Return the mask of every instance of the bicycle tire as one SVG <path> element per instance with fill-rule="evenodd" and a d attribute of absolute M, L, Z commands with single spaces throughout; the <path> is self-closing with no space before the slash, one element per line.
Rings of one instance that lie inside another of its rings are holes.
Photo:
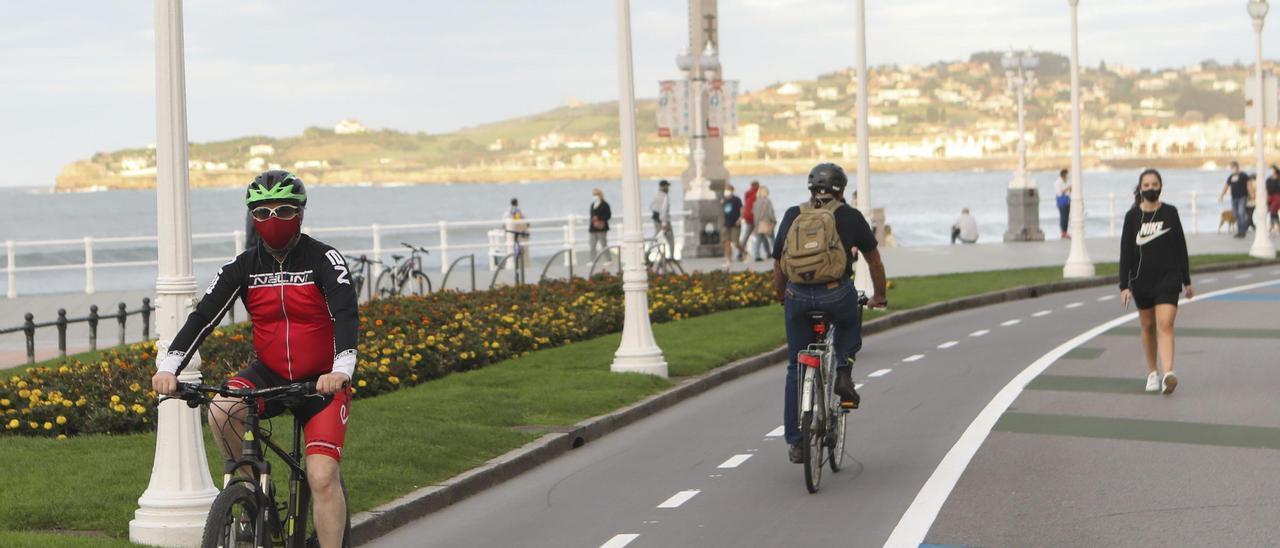
<path fill-rule="evenodd" d="M 256 492 L 246 483 L 241 482 L 233 484 L 220 492 L 211 505 L 203 532 L 201 546 L 205 548 L 228 548 L 242 546 L 262 546 L 271 544 L 270 538 L 259 503 Z M 250 540 L 243 540 L 241 513 L 248 513 L 249 519 L 248 526 L 252 531 Z M 235 511 L 238 504 L 243 510 Z"/>
<path fill-rule="evenodd" d="M 820 375 L 814 379 L 812 399 L 813 409 L 803 410 L 801 425 L 801 446 L 804 465 L 804 471 L 806 487 L 810 493 L 816 493 L 820 487 L 825 449 L 821 415 L 813 410 L 825 410 L 825 403 L 823 399 L 823 388 Z M 808 374 L 815 374 L 811 370 Z"/>
<path fill-rule="evenodd" d="M 407 281 L 407 284 L 410 294 L 421 296 L 429 295 L 433 290 L 432 284 L 430 278 L 424 273 L 420 271 L 413 271 Z"/>
<path fill-rule="evenodd" d="M 843 467 L 843 461 L 845 457 L 845 449 L 847 433 L 846 429 L 847 425 L 848 413 L 842 409 L 837 409 L 832 428 L 837 436 L 835 442 L 829 449 L 829 464 L 833 473 L 838 473 Z"/>
<path fill-rule="evenodd" d="M 394 270 L 388 269 L 380 273 L 373 288 L 373 292 L 379 298 L 399 296 L 399 288 L 395 281 L 395 277 Z"/>

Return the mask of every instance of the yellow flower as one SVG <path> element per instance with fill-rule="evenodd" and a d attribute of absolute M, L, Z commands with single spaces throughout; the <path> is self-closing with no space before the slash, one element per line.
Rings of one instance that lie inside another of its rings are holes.
<path fill-rule="evenodd" d="M 139 391 L 141 387 L 138 383 L 133 383 L 128 387 L 131 391 L 135 392 Z"/>
<path fill-rule="evenodd" d="M 363 379 L 362 379 L 357 382 L 357 386 L 359 387 L 363 387 L 367 386 L 367 381 Z"/>
<path fill-rule="evenodd" d="M 110 399 L 111 403 L 116 404 L 118 404 L 121 400 L 121 398 L 117 395 L 112 395 Z"/>
<path fill-rule="evenodd" d="M 40 426 L 37 422 L 33 421 L 28 421 L 28 427 L 32 429 L 36 429 Z"/>
<path fill-rule="evenodd" d="M 52 422 L 46 421 L 42 424 L 44 430 L 51 430 L 53 426 Z"/>
<path fill-rule="evenodd" d="M 9 399 L 0 399 L 0 406 L 9 406 L 11 403 Z"/>
<path fill-rule="evenodd" d="M 84 407 L 87 403 L 87 399 L 83 397 L 82 397 L 77 400 L 76 399 L 75 405 L 78 407 Z"/>
<path fill-rule="evenodd" d="M 65 416 L 60 415 L 56 417 L 56 422 L 58 425 L 62 425 L 66 424 L 67 420 Z"/>
<path fill-rule="evenodd" d="M 24 389 L 19 391 L 19 396 L 24 399 L 27 399 L 31 397 L 31 392 L 28 390 Z"/>
<path fill-rule="evenodd" d="M 147 409 L 143 406 L 139 404 L 134 404 L 131 409 L 137 414 L 141 415 L 146 413 Z"/>
<path fill-rule="evenodd" d="M 59 434 L 56 439 L 59 440 L 66 440 L 67 438 L 68 437 L 64 434 Z"/>
<path fill-rule="evenodd" d="M 12 419 L 7 423 L 6 428 L 10 429 L 14 429 L 18 428 L 20 423 L 17 419 Z"/>
<path fill-rule="evenodd" d="M 394 385 L 399 384 L 400 381 L 399 378 L 393 375 L 388 378 L 388 382 L 389 382 Z"/>
<path fill-rule="evenodd" d="M 382 365 L 378 367 L 378 372 L 383 373 L 388 373 L 388 368 L 384 365 Z M 384 358 L 384 363 L 389 363 L 389 360 L 385 359 Z"/>
<path fill-rule="evenodd" d="M 73 406 L 73 402 L 70 400 L 65 400 L 65 399 L 60 402 L 64 407 L 68 407 L 69 408 Z"/>

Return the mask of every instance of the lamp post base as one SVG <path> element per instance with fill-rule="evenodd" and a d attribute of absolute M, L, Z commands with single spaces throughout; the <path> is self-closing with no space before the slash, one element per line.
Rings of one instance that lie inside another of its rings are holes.
<path fill-rule="evenodd" d="M 633 351 L 629 350 L 625 351 L 620 349 L 615 355 L 615 359 L 610 370 L 614 372 L 623 372 L 640 373 L 658 376 L 664 378 L 668 378 L 668 367 L 659 348 L 654 347 L 650 349 L 640 349 Z"/>
<path fill-rule="evenodd" d="M 1007 192 L 1008 220 L 1008 228 L 1004 235 L 1004 242 L 1023 241 L 1042 241 L 1046 238 L 1039 225 L 1039 197 L 1037 188 L 1032 186 L 1028 188 L 1009 188 Z"/>

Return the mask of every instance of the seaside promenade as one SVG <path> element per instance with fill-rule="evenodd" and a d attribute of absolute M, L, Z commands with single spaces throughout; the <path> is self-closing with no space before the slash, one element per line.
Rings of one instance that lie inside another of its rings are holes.
<path fill-rule="evenodd" d="M 1049 240 L 1042 242 L 982 242 L 972 245 L 915 246 L 883 248 L 882 255 L 889 278 L 1062 265 L 1068 255 L 1070 244 L 1068 240 Z M 132 310 L 140 308 L 143 298 L 153 297 L 155 290 L 143 288 L 137 290 L 101 292 L 90 295 L 75 293 L 20 296 L 14 299 L 0 299 L 0 327 L 20 326 L 25 313 L 32 312 L 37 323 L 54 320 L 60 307 L 66 309 L 69 318 L 87 317 L 90 305 L 97 304 L 101 315 L 114 314 L 118 303 L 123 302 Z M 1193 255 L 1247 253 L 1252 239 L 1237 240 L 1225 233 L 1188 235 L 1189 252 Z M 0 369 L 22 365 L 26 360 L 24 336 L 21 332 L 0 336 Z M 1118 254 L 1119 238 L 1103 238 L 1087 239 L 1088 254 L 1095 263 L 1116 262 Z M 58 356 L 56 327 L 36 330 L 36 360 L 43 360 Z M 82 323 L 68 326 L 67 334 L 68 354 L 89 350 L 88 326 Z M 118 339 L 117 319 L 110 317 L 100 321 L 98 340 L 100 348 L 112 347 Z M 724 260 L 717 258 L 700 258 L 681 261 L 686 271 L 708 271 L 722 268 Z M 141 318 L 130 316 L 127 323 L 126 341 L 131 342 L 141 340 Z M 772 261 L 733 263 L 732 269 L 769 270 L 772 266 Z M 482 268 L 477 273 L 477 285 L 486 288 L 492 274 Z M 536 278 L 544 263 L 535 257 L 528 270 L 530 279 Z M 458 275 L 449 284 L 454 290 L 470 284 L 468 276 Z M 548 277 L 564 277 L 568 272 L 559 264 L 551 266 Z M 247 315 L 237 302 L 236 319 L 243 320 Z M 579 266 L 574 273 L 581 275 L 586 268 Z M 197 276 L 207 276 L 211 272 L 197 272 Z M 579 258 L 587 254 L 581 250 Z"/>

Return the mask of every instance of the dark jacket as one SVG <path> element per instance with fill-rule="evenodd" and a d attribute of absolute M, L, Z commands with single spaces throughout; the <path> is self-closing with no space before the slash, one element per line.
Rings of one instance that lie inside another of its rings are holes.
<path fill-rule="evenodd" d="M 601 200 L 600 204 L 597 208 L 594 201 L 590 207 L 590 217 L 592 221 L 589 225 L 589 232 L 605 232 L 609 231 L 609 221 L 611 218 L 611 208 L 607 201 Z M 597 228 L 594 221 L 597 218 L 603 221 L 603 227 Z"/>

